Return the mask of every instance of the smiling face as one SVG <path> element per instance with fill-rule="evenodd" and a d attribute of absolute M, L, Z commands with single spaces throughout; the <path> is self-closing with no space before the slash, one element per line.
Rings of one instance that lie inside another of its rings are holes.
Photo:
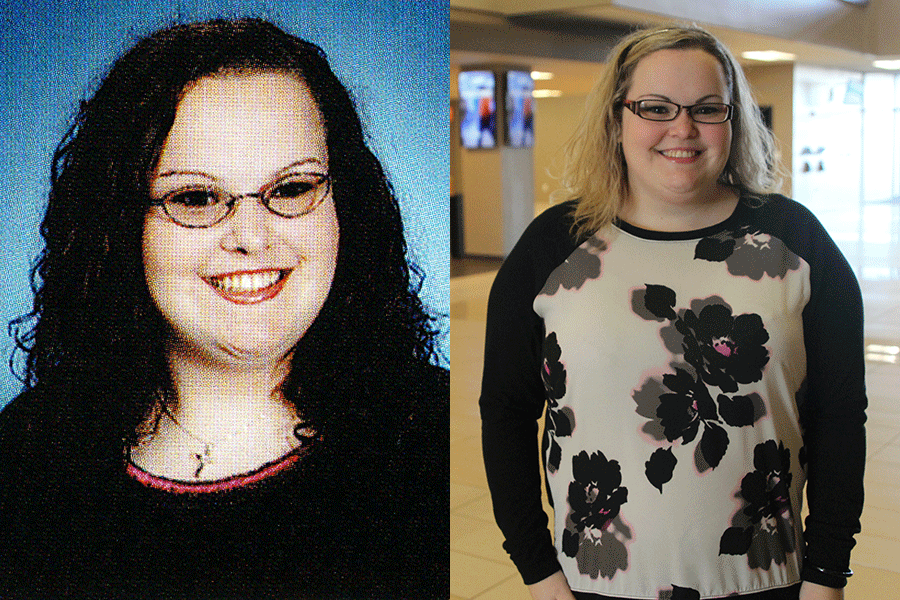
<path fill-rule="evenodd" d="M 176 348 L 186 348 L 220 363 L 258 366 L 271 364 L 285 357 L 318 316 L 333 282 L 339 235 L 334 202 L 326 182 L 324 200 L 310 213 L 292 218 L 277 216 L 254 197 L 242 197 L 225 219 L 207 228 L 186 228 L 173 221 L 160 206 L 152 206 L 145 219 L 143 234 L 143 259 L 148 286 L 154 302 L 170 326 Z M 306 85 L 295 76 L 278 73 L 224 75 L 204 78 L 189 87 L 180 102 L 150 185 L 153 199 L 173 198 L 193 204 L 205 197 L 196 190 L 218 189 L 236 195 L 267 191 L 267 197 L 298 189 L 297 181 L 316 181 L 316 175 L 328 175 L 329 160 L 321 114 Z"/>
<path fill-rule="evenodd" d="M 627 167 L 629 202 L 642 202 L 688 204 L 705 202 L 722 195 L 723 189 L 717 182 L 728 161 L 732 137 L 731 123 L 712 124 L 694 123 L 683 109 L 674 121 L 656 122 L 643 119 L 623 108 L 621 143 Z M 656 99 L 669 101 L 685 106 L 706 102 L 729 103 L 731 99 L 722 66 L 713 55 L 698 49 L 656 51 L 644 58 L 636 65 L 626 100 Z"/>

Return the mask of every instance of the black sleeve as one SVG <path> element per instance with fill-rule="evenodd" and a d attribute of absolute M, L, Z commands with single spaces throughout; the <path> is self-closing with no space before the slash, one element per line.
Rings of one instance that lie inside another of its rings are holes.
<path fill-rule="evenodd" d="M 853 536 L 860 531 L 860 517 L 863 505 L 863 483 L 865 463 L 865 412 L 867 405 L 865 386 L 863 307 L 859 285 L 848 263 L 819 222 L 803 208 L 798 211 L 796 231 L 801 232 L 801 255 L 810 265 L 810 299 L 803 313 L 805 345 L 807 354 L 807 393 L 801 411 L 808 470 L 807 493 L 809 513 L 805 529 L 806 554 L 802 574 L 804 580 L 831 587 L 843 587 L 846 583 L 851 551 L 855 543 Z"/>
<path fill-rule="evenodd" d="M 484 366 L 480 404 L 482 420 L 482 441 L 486 472 L 496 520 L 505 537 L 504 547 L 527 584 L 535 583 L 560 570 L 541 499 L 541 471 L 537 437 L 539 419 L 545 403 L 545 394 L 540 372 L 542 361 L 543 322 L 531 307 L 548 276 L 578 245 L 571 237 L 570 203 L 566 203 L 552 208 L 536 219 L 525 232 L 499 271 L 492 287 L 488 307 Z"/>

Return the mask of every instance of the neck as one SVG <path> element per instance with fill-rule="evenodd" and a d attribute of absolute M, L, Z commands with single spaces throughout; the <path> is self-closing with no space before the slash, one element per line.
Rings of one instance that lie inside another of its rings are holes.
<path fill-rule="evenodd" d="M 634 226 L 653 231 L 670 232 L 692 231 L 715 225 L 729 218 L 738 204 L 739 194 L 730 188 L 719 186 L 702 196 L 658 198 L 633 194 L 627 200 L 620 215 L 623 220 Z"/>
<path fill-rule="evenodd" d="M 220 438 L 247 426 L 252 421 L 282 422 L 285 418 L 296 418 L 296 413 L 283 398 L 280 387 L 289 370 L 289 358 L 265 364 L 230 364 L 219 362 L 174 342 L 169 348 L 168 359 L 176 400 L 169 403 L 169 410 L 181 424 L 196 434 L 214 439 Z"/>

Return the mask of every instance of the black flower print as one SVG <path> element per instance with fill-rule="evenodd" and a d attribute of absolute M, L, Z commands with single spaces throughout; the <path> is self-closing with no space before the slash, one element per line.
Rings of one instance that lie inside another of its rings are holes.
<path fill-rule="evenodd" d="M 662 493 L 664 484 L 671 481 L 677 461 L 672 450 L 672 446 L 667 448 L 660 448 L 656 450 L 645 464 L 645 473 L 648 481 Z"/>
<path fill-rule="evenodd" d="M 577 531 L 582 531 L 586 528 L 603 530 L 618 515 L 622 505 L 627 501 L 627 488 L 621 486 L 622 481 L 621 468 L 618 461 L 606 459 L 603 453 L 599 451 L 589 454 L 584 451 L 573 457 L 573 481 L 569 484 L 568 501 L 572 511 L 571 518 Z"/>
<path fill-rule="evenodd" d="M 758 281 L 766 274 L 771 278 L 784 278 L 788 271 L 797 270 L 800 264 L 800 258 L 788 249 L 781 240 L 766 233 L 745 226 L 734 231 L 726 231 L 699 241 L 695 249 L 695 258 L 715 262 L 725 262 L 728 270 L 732 275 L 746 277 Z"/>
<path fill-rule="evenodd" d="M 579 247 L 559 266 L 551 273 L 541 291 L 541 295 L 552 295 L 556 293 L 562 288 L 567 290 L 580 289 L 587 280 L 600 278 L 602 265 L 600 256 L 608 249 L 606 241 L 598 238 L 592 237 Z"/>
<path fill-rule="evenodd" d="M 562 351 L 557 341 L 556 332 L 551 332 L 545 339 L 543 345 L 543 360 L 541 375 L 548 403 L 547 408 L 546 421 L 545 444 L 551 449 L 547 465 L 548 470 L 554 474 L 558 469 L 561 459 L 561 448 L 556 441 L 556 437 L 566 437 L 572 434 L 575 424 L 575 418 L 572 409 L 568 407 L 560 407 L 557 401 L 565 396 L 567 375 L 565 368 L 561 361 Z"/>
<path fill-rule="evenodd" d="M 661 590 L 658 597 L 658 600 L 700 600 L 701 597 L 699 591 L 692 588 L 686 588 L 673 585 L 670 589 Z"/>
<path fill-rule="evenodd" d="M 595 579 L 601 576 L 610 579 L 618 572 L 627 569 L 627 552 L 623 540 L 631 538 L 631 531 L 619 516 L 622 505 L 627 502 L 627 488 L 622 486 L 621 468 L 617 460 L 608 460 L 602 452 L 598 451 L 589 455 L 585 450 L 572 458 L 573 480 L 569 486 L 567 498 L 570 510 L 563 533 L 562 547 L 565 555 L 576 559 L 580 572 L 589 575 Z"/>
<path fill-rule="evenodd" d="M 646 320 L 653 320 L 661 322 L 668 320 L 675 320 L 677 316 L 674 309 L 676 301 L 676 296 L 674 291 L 664 286 L 648 284 L 644 288 L 636 290 L 632 293 L 632 308 L 634 312 Z"/>
<path fill-rule="evenodd" d="M 694 378 L 691 374 L 677 367 L 675 374 L 666 374 L 663 378 L 664 386 L 673 391 L 661 395 L 657 413 L 667 439 L 671 442 L 681 438 L 685 444 L 693 441 L 697 435 L 701 422 L 718 420 L 717 408 L 703 382 Z"/>
<path fill-rule="evenodd" d="M 699 473 L 717 468 L 729 447 L 728 427 L 751 426 L 766 414 L 765 402 L 759 394 L 739 395 L 739 385 L 759 381 L 769 357 L 765 343 L 769 337 L 759 316 L 753 313 L 733 316 L 731 307 L 718 297 L 692 301 L 690 309 L 676 309 L 676 293 L 665 286 L 649 284 L 631 294 L 634 313 L 647 320 L 669 323 L 661 329 L 661 338 L 669 351 L 683 352 L 684 363 L 673 362 L 670 366 L 674 372 L 663 375 L 661 380 L 650 378 L 633 394 L 637 413 L 651 420 L 641 429 L 657 441 L 664 439 L 670 443 L 690 444 L 700 437 L 693 457 Z M 677 461 L 670 448 L 660 448 L 653 452 L 645 465 L 647 480 L 662 493 L 664 484 L 671 480 Z"/>
<path fill-rule="evenodd" d="M 688 310 L 676 325 L 677 330 L 684 335 L 685 360 L 696 368 L 705 382 L 726 392 L 737 392 L 739 383 L 746 384 L 758 381 L 762 378 L 762 369 L 769 361 L 768 351 L 764 345 L 770 339 L 758 314 L 732 315 L 731 308 L 724 304 L 706 306 L 696 315 L 693 310 Z"/>
<path fill-rule="evenodd" d="M 809 429 L 809 420 L 810 416 L 806 406 L 808 390 L 808 381 L 804 379 L 799 389 L 795 394 L 795 401 L 800 413 L 800 422 L 801 430 L 805 432 Z M 806 472 L 808 465 L 807 447 L 803 445 L 798 452 L 798 460 L 801 468 Z"/>
<path fill-rule="evenodd" d="M 565 395 L 566 391 L 566 371 L 560 360 L 562 352 L 557 340 L 557 336 L 555 332 L 551 332 L 544 340 L 543 345 L 543 367 L 541 371 L 541 375 L 548 400 L 554 403 Z"/>
<path fill-rule="evenodd" d="M 720 554 L 746 555 L 751 569 L 769 569 L 773 562 L 780 565 L 785 564 L 787 554 L 795 551 L 795 545 L 792 509 L 790 498 L 792 475 L 790 471 L 790 450 L 780 443 L 770 440 L 756 446 L 754 453 L 754 470 L 742 479 L 740 491 L 735 496 L 743 503 L 732 519 L 732 526 L 723 533 L 720 540 Z"/>
<path fill-rule="evenodd" d="M 656 415 L 666 438 L 670 443 L 681 439 L 683 445 L 695 440 L 702 426 L 703 431 L 695 456 L 698 471 L 703 472 L 719 465 L 728 448 L 729 438 L 721 423 L 717 406 L 703 382 L 684 369 L 676 367 L 676 373 L 663 376 L 664 385 L 672 392 L 660 394 Z M 660 448 L 653 453 L 645 466 L 648 481 L 662 493 L 662 485 L 671 480 L 677 461 L 670 449 Z M 719 395 L 720 400 L 728 400 L 727 396 Z"/>

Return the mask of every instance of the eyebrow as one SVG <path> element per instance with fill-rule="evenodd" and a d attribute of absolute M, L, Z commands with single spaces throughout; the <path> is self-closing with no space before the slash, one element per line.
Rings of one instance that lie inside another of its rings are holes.
<path fill-rule="evenodd" d="M 165 177 L 189 175 L 190 176 L 198 176 L 219 182 L 219 178 L 202 171 L 196 170 L 170 170 L 161 173 L 156 176 L 157 180 Z M 306 158 L 292 163 L 284 167 L 273 174 L 269 179 L 274 180 L 283 175 L 287 174 L 297 167 L 313 163 L 323 167 L 325 166 L 318 158 Z"/>
<path fill-rule="evenodd" d="M 710 94 L 701 98 L 696 101 L 697 104 L 706 102 L 712 99 L 717 99 L 724 103 L 724 97 L 718 94 Z M 670 98 L 661 94 L 649 93 L 638 98 L 641 99 L 650 99 L 642 97 L 645 96 L 649 96 L 670 102 L 675 102 Z"/>

